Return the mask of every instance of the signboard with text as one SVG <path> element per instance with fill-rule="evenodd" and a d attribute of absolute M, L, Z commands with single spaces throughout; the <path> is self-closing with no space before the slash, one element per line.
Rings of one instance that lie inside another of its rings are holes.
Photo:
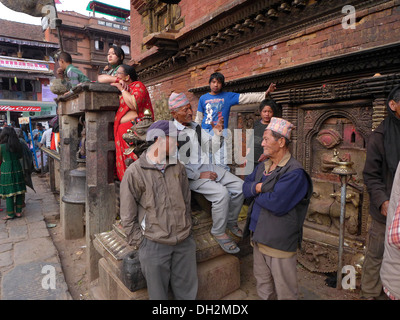
<path fill-rule="evenodd" d="M 39 106 L 0 106 L 0 111 L 8 111 L 25 112 L 39 112 L 41 111 L 41 107 Z"/>
<path fill-rule="evenodd" d="M 0 67 L 6 68 L 17 69 L 29 70 L 38 71 L 50 71 L 49 65 L 44 63 L 32 62 L 14 60 L 1 58 L 0 61 Z"/>

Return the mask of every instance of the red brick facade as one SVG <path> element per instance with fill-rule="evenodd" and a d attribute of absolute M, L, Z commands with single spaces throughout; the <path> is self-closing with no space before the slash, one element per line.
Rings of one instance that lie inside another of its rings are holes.
<path fill-rule="evenodd" d="M 189 65 L 187 69 L 181 72 L 168 75 L 161 79 L 153 80 L 149 79 L 145 82 L 149 87 L 153 100 L 165 99 L 173 90 L 187 92 L 188 89 L 207 85 L 209 76 L 212 72 L 219 71 L 223 73 L 227 81 L 234 80 L 313 62 L 397 42 L 400 37 L 400 1 L 389 1 L 374 6 L 370 0 L 370 5 L 366 8 L 356 9 L 356 29 L 343 29 L 342 20 L 347 15 L 339 12 L 334 19 L 317 23 L 304 29 L 264 43 L 251 46 L 199 64 Z M 241 0 L 232 1 L 192 0 L 182 0 L 179 4 L 181 15 L 184 19 L 184 26 L 175 36 L 178 42 L 184 35 L 194 31 L 198 26 L 206 23 L 222 12 L 232 10 L 241 6 L 249 1 Z M 131 6 L 131 22 L 132 56 L 135 61 L 140 64 L 142 59 L 150 57 L 157 50 L 153 47 L 146 51 L 141 50 L 144 28 L 142 16 Z M 198 97 L 189 94 L 193 106 L 197 106 Z M 317 1 L 307 1 L 309 5 Z"/>

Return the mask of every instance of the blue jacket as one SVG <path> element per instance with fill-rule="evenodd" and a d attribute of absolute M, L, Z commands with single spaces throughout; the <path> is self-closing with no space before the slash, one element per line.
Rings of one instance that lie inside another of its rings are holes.
<path fill-rule="evenodd" d="M 261 243 L 275 249 L 294 253 L 301 244 L 302 238 L 302 229 L 312 193 L 312 181 L 310 177 L 304 170 L 299 162 L 291 156 L 284 166 L 279 166 L 268 176 L 264 176 L 264 163 L 259 164 L 255 169 L 253 173 L 247 177 L 243 185 L 243 191 L 246 198 L 252 199 L 248 212 L 247 222 L 245 229 L 245 236 L 249 234 L 249 230 L 253 232 L 252 240 L 256 242 Z M 255 185 L 262 181 L 262 193 L 258 194 L 255 193 Z"/>

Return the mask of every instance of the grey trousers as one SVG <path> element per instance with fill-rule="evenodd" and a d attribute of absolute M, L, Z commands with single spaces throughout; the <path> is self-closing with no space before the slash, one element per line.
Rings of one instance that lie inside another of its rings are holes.
<path fill-rule="evenodd" d="M 257 283 L 257 292 L 260 298 L 266 300 L 298 300 L 297 270 L 296 268 L 297 262 L 297 254 L 290 258 L 275 258 L 262 254 L 259 250 L 256 244 L 253 247 L 253 270 Z"/>
<path fill-rule="evenodd" d="M 213 223 L 210 234 L 218 236 L 223 235 L 227 226 L 232 226 L 237 224 L 238 217 L 243 204 L 244 198 L 242 191 L 243 180 L 242 180 L 230 172 L 225 172 L 219 181 L 214 181 L 207 179 L 202 179 L 196 180 L 195 183 L 190 182 L 190 189 L 204 195 L 205 198 L 212 203 L 212 217 Z M 204 183 L 198 183 L 200 180 L 204 180 Z"/>
<path fill-rule="evenodd" d="M 176 300 L 193 300 L 197 297 L 198 283 L 196 253 L 196 245 L 192 235 L 187 238 L 177 245 L 170 245 L 162 244 L 149 240 L 145 238 L 141 244 L 139 250 L 139 258 L 143 275 L 146 279 L 148 292 L 150 300 L 167 300 L 168 296 L 169 284 Z"/>
<path fill-rule="evenodd" d="M 383 257 L 386 225 L 376 221 L 377 220 L 372 219 L 368 236 L 367 248 L 366 251 L 362 270 L 361 281 L 361 287 L 360 296 L 364 298 L 377 298 L 384 296 L 382 283 L 380 277 L 380 270 Z"/>

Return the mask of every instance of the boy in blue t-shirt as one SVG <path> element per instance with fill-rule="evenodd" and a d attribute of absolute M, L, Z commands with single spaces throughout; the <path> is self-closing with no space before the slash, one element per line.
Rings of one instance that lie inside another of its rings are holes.
<path fill-rule="evenodd" d="M 217 72 L 212 74 L 209 79 L 210 93 L 207 93 L 201 96 L 199 100 L 195 121 L 196 123 L 200 124 L 202 128 L 212 134 L 212 129 L 218 122 L 222 118 L 224 125 L 224 129 L 228 128 L 230 110 L 232 106 L 238 104 L 259 103 L 266 98 L 269 94 L 275 90 L 276 85 L 272 83 L 266 92 L 256 93 L 248 93 L 242 94 L 222 91 L 225 84 L 225 77 L 220 73 Z M 224 161 L 226 157 L 222 155 L 219 157 L 220 163 L 216 162 L 229 171 L 229 168 Z M 226 131 L 223 135 L 226 136 Z"/>
<path fill-rule="evenodd" d="M 200 97 L 195 122 L 201 124 L 202 128 L 209 131 L 216 125 L 220 117 L 223 117 L 225 130 L 228 126 L 228 124 L 230 109 L 233 105 L 240 104 L 255 103 L 259 103 L 266 98 L 269 94 L 275 90 L 276 86 L 275 84 L 271 84 L 266 92 L 254 93 L 246 93 L 242 94 L 231 92 L 226 92 L 222 90 L 225 84 L 225 77 L 220 73 L 216 72 L 216 73 L 211 74 L 209 81 L 210 89 L 210 93 L 205 94 Z"/>

